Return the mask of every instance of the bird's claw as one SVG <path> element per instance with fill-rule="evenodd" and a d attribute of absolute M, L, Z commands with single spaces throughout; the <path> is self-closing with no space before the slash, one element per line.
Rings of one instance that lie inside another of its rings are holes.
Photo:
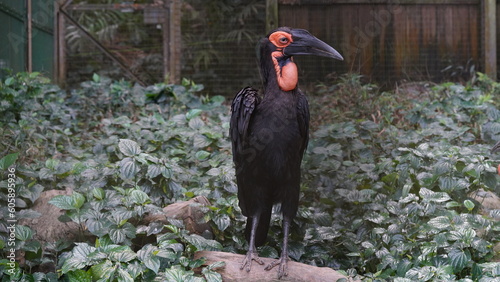
<path fill-rule="evenodd" d="M 249 251 L 246 256 L 241 265 L 240 270 L 243 270 L 246 266 L 246 270 L 248 273 L 251 269 L 252 260 L 256 261 L 259 265 L 263 265 L 264 263 L 261 258 L 258 257 L 258 253 L 257 252 Z"/>
<path fill-rule="evenodd" d="M 279 259 L 272 262 L 264 268 L 268 271 L 270 270 L 276 266 L 279 265 L 278 274 L 278 279 L 280 279 L 284 276 L 288 276 L 288 265 L 289 257 L 285 256 L 287 257 L 282 257 Z"/>

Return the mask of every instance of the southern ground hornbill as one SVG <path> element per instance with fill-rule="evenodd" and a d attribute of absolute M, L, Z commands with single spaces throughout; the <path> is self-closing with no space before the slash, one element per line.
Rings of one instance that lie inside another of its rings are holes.
<path fill-rule="evenodd" d="M 287 275 L 288 249 L 288 238 L 290 225 L 298 210 L 300 179 L 300 166 L 304 151 L 308 143 L 309 113 L 307 99 L 297 87 L 298 79 L 298 72 L 292 56 L 297 55 L 316 55 L 343 60 L 342 56 L 332 47 L 313 36 L 306 30 L 281 27 L 260 40 L 259 52 L 260 68 L 263 81 L 263 97 L 259 96 L 258 91 L 249 87 L 242 89 L 233 100 L 231 110 L 230 133 L 237 180 L 239 205 L 247 220 L 245 234 L 250 247 L 240 268 L 250 272 L 252 261 L 263 264 L 255 248 L 265 243 L 269 227 L 273 204 L 280 203 L 283 217 L 283 243 L 281 257 L 264 269 L 269 270 L 279 265 L 278 278 Z"/>

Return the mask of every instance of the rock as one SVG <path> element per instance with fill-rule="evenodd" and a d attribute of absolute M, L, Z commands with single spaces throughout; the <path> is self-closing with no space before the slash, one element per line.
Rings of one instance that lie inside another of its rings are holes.
<path fill-rule="evenodd" d="M 469 194 L 470 197 L 478 202 L 481 206 L 481 210 L 482 214 L 486 216 L 490 216 L 490 210 L 500 210 L 500 199 L 497 195 L 490 191 L 485 191 L 482 189 L 473 192 Z M 498 243 L 492 248 L 496 254 L 492 261 L 500 262 L 500 243 Z M 481 234 L 482 232 L 478 233 Z"/>
<path fill-rule="evenodd" d="M 58 218 L 65 213 L 64 211 L 55 206 L 48 203 L 53 197 L 60 195 L 72 195 L 72 190 L 49 190 L 41 193 L 40 197 L 35 201 L 31 209 L 40 213 L 42 216 L 35 218 L 23 219 L 18 222 L 22 225 L 26 225 L 36 232 L 33 239 L 39 240 L 42 246 L 49 242 L 51 243 L 61 239 L 68 241 L 76 241 L 76 239 L 79 234 L 79 225 L 73 222 L 61 222 Z"/>
<path fill-rule="evenodd" d="M 141 224 L 148 225 L 153 222 L 157 222 L 165 224 L 169 224 L 168 218 L 183 220 L 185 228 L 191 233 L 199 234 L 200 235 L 206 232 L 212 233 L 212 230 L 210 226 L 204 219 L 205 214 L 202 209 L 202 206 L 208 206 L 211 204 L 205 196 L 198 196 L 187 201 L 174 203 L 169 205 L 164 208 L 162 213 L 151 214 L 145 217 L 141 223 Z"/>
<path fill-rule="evenodd" d="M 34 239 L 40 242 L 45 251 L 48 244 L 61 240 L 72 242 L 77 241 L 80 234 L 79 225 L 71 221 L 69 222 L 62 222 L 58 220 L 59 216 L 63 215 L 64 211 L 48 203 L 53 197 L 60 195 L 70 195 L 74 192 L 70 189 L 66 190 L 50 190 L 42 192 L 39 198 L 34 203 L 31 209 L 41 214 L 41 216 L 34 218 L 27 218 L 19 220 L 19 224 L 27 226 L 31 228 L 35 232 Z M 55 262 L 50 260 L 37 265 L 31 269 L 34 272 L 40 272 L 47 273 L 56 271 L 56 267 Z M 20 266 L 24 266 L 26 261 L 24 252 L 20 251 L 15 259 L 19 262 Z"/>
<path fill-rule="evenodd" d="M 88 232 L 81 234 L 80 230 L 86 230 L 85 226 L 80 227 L 79 225 L 73 222 L 61 222 L 58 218 L 66 212 L 47 202 L 57 195 L 72 195 L 72 190 L 49 190 L 41 193 L 40 197 L 36 200 L 32 208 L 35 211 L 39 212 L 41 216 L 37 218 L 20 220 L 19 224 L 28 226 L 36 233 L 34 239 L 38 240 L 43 245 L 48 242 L 55 242 L 60 239 L 68 241 L 78 241 L 78 236 L 88 237 L 94 236 Z M 209 224 L 204 221 L 204 213 L 200 207 L 210 205 L 208 199 L 202 196 L 198 196 L 188 201 L 171 204 L 165 207 L 161 213 L 151 214 L 146 216 L 140 224 L 148 225 L 154 222 L 162 224 L 169 224 L 168 219 L 171 218 L 183 220 L 186 228 L 190 233 L 201 234 L 212 231 Z"/>
<path fill-rule="evenodd" d="M 500 262 L 500 243 L 497 243 L 493 248 L 494 253 L 496 254 L 492 259 L 492 261 L 496 262 Z"/>
<path fill-rule="evenodd" d="M 292 261 L 288 262 L 288 276 L 284 277 L 280 280 L 277 277 L 277 267 L 276 267 L 269 271 L 265 271 L 264 267 L 276 259 L 260 257 L 264 261 L 264 265 L 260 265 L 255 262 L 252 263 L 252 268 L 250 272 L 244 270 L 240 270 L 241 263 L 245 256 L 243 255 L 224 252 L 208 251 L 202 251 L 195 253 L 194 258 L 197 259 L 202 257 L 206 258 L 205 266 L 206 265 L 221 261 L 225 262 L 225 266 L 215 270 L 222 275 L 223 281 L 297 281 L 304 281 L 311 282 L 316 281 L 333 282 L 339 279 L 347 279 L 349 282 L 349 278 L 330 268 L 312 266 Z"/>
<path fill-rule="evenodd" d="M 473 192 L 469 194 L 470 197 L 480 203 L 483 214 L 488 215 L 491 210 L 500 209 L 500 199 L 497 195 L 490 191 L 484 191 L 483 189 L 479 189 L 479 190 Z"/>

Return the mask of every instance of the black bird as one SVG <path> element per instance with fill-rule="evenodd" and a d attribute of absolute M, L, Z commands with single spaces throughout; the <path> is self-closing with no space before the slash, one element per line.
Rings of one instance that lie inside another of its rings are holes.
<path fill-rule="evenodd" d="M 291 222 L 295 216 L 298 208 L 300 181 L 300 167 L 304 151 L 308 143 L 309 117 L 308 103 L 304 94 L 297 88 L 298 72 L 292 56 L 297 55 L 316 55 L 343 60 L 342 56 L 334 49 L 305 30 L 280 27 L 261 39 L 259 43 L 260 70 L 263 83 L 263 97 L 259 96 L 258 91 L 250 87 L 243 88 L 234 98 L 231 108 L 230 133 L 237 180 L 239 205 L 247 220 L 245 234 L 250 247 L 240 268 L 250 272 L 252 260 L 262 265 L 263 261 L 258 256 L 256 247 L 264 244 L 269 228 L 273 204 L 280 203 L 283 220 L 283 243 L 281 257 L 269 265 L 264 269 L 269 270 L 278 265 L 278 278 L 287 275 L 288 249 L 288 237 Z"/>

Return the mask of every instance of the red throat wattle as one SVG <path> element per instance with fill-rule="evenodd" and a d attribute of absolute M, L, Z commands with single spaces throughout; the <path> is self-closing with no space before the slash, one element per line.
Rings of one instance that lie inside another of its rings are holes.
<path fill-rule="evenodd" d="M 281 90 L 286 91 L 290 91 L 296 88 L 298 81 L 298 70 L 296 65 L 293 61 L 292 58 L 288 59 L 284 65 L 280 66 L 279 62 L 278 62 L 277 58 L 283 56 L 282 51 L 276 51 L 272 53 L 272 57 L 276 73 L 278 84 Z"/>

